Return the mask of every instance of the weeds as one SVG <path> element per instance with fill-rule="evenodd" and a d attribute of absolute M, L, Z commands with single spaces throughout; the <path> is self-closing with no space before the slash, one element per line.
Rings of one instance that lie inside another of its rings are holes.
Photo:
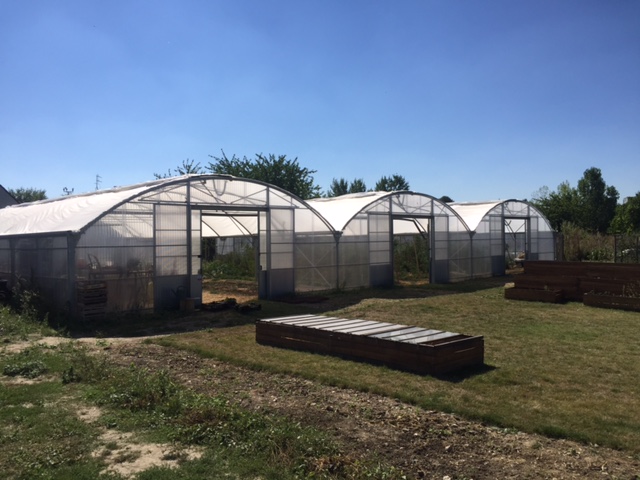
<path fill-rule="evenodd" d="M 211 279 L 225 278 L 230 279 L 251 279 L 255 278 L 256 264 L 255 249 L 251 246 L 246 246 L 240 251 L 217 256 L 210 260 L 204 262 L 202 267 L 203 277 Z"/>
<path fill-rule="evenodd" d="M 20 376 L 31 379 L 37 378 L 47 372 L 48 370 L 45 364 L 40 360 L 24 360 L 26 361 L 6 364 L 3 369 L 3 374 L 9 376 Z"/>

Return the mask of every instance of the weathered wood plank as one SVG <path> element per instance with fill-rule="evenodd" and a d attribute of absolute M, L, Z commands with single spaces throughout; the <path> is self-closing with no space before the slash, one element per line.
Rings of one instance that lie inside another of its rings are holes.
<path fill-rule="evenodd" d="M 282 316 L 274 321 L 269 319 L 256 321 L 256 341 L 261 344 L 333 355 L 382 364 L 390 367 L 422 374 L 442 374 L 454 370 L 480 364 L 484 362 L 484 337 L 472 337 L 456 333 L 411 326 L 372 321 L 339 319 L 344 321 L 330 325 L 317 318 L 299 317 L 288 319 Z"/>

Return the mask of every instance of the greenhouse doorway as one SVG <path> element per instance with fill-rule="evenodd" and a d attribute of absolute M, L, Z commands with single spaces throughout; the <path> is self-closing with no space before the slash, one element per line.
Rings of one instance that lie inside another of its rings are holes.
<path fill-rule="evenodd" d="M 503 224 L 504 252 L 505 252 L 503 274 L 507 271 L 518 267 L 522 267 L 524 261 L 528 258 L 528 254 L 530 242 L 529 232 L 530 232 L 530 217 L 505 217 Z"/>
<path fill-rule="evenodd" d="M 406 284 L 424 284 L 430 282 L 431 266 L 431 241 L 429 233 L 431 229 L 431 217 L 417 218 L 393 217 L 393 230 L 392 234 L 393 244 L 393 263 L 394 283 L 399 285 Z"/>
<path fill-rule="evenodd" d="M 199 260 L 202 286 L 202 303 L 210 303 L 232 298 L 241 303 L 258 298 L 260 289 L 260 263 L 259 218 L 261 214 L 257 211 L 243 211 L 211 210 L 203 209 L 201 213 L 202 232 L 200 240 L 201 252 Z"/>

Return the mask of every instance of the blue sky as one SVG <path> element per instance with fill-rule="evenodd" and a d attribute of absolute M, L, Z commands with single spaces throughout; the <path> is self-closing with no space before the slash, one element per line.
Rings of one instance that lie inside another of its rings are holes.
<path fill-rule="evenodd" d="M 370 188 L 382 175 L 403 174 L 413 191 L 465 201 L 532 197 L 544 185 L 554 191 L 563 180 L 574 186 L 587 168 L 599 167 L 607 184 L 616 187 L 623 198 L 640 192 L 640 1 L 634 0 L 441 0 L 298 0 L 294 1 L 234 0 L 0 1 L 0 183 L 7 188 L 29 187 L 45 189 L 50 198 L 61 195 L 65 187 L 78 193 L 95 190 L 97 174 L 102 188 L 139 183 L 191 159 L 204 166 L 223 150 L 229 155 L 284 154 L 313 170 L 316 183 L 326 190 L 333 178 L 363 178 Z"/>

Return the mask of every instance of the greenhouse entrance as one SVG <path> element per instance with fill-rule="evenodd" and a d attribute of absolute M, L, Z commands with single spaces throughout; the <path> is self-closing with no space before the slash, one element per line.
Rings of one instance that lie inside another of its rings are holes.
<path fill-rule="evenodd" d="M 211 281 L 219 281 L 226 280 L 224 292 L 211 291 L 217 300 L 224 299 L 219 297 L 233 296 L 233 288 L 240 288 L 260 292 L 259 260 L 261 251 L 258 232 L 260 212 L 256 210 L 252 211 L 230 211 L 201 209 L 201 216 L 202 225 L 200 266 L 202 285 L 206 283 L 205 277 Z"/>
<path fill-rule="evenodd" d="M 527 257 L 528 248 L 530 241 L 528 232 L 530 231 L 530 218 L 516 217 L 504 217 L 504 244 L 505 260 L 504 271 L 521 265 Z"/>
<path fill-rule="evenodd" d="M 425 283 L 430 282 L 431 251 L 431 239 L 429 233 L 432 221 L 431 217 L 417 218 L 407 218 L 403 216 L 395 216 L 393 220 L 393 259 L 394 283 L 408 282 L 413 283 Z"/>

